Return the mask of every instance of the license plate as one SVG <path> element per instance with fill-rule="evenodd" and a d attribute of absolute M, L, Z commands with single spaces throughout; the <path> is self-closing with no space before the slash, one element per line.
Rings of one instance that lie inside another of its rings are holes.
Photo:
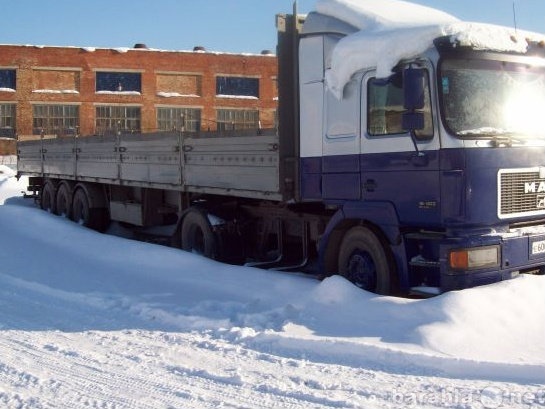
<path fill-rule="evenodd" d="M 538 241 L 532 242 L 532 246 L 531 253 L 532 255 L 541 254 L 545 253 L 545 240 L 542 240 Z"/>

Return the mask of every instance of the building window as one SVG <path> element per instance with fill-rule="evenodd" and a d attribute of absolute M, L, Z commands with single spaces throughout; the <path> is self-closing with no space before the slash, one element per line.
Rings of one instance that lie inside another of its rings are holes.
<path fill-rule="evenodd" d="M 218 76 L 216 79 L 216 92 L 217 96 L 236 97 L 259 98 L 259 79 L 257 78 L 238 77 Z"/>
<path fill-rule="evenodd" d="M 16 70 L 14 69 L 0 69 L 0 90 L 9 90 L 11 91 L 16 90 Z"/>
<path fill-rule="evenodd" d="M 127 133 L 139 133 L 141 130 L 141 108 L 132 106 L 96 106 L 96 134 L 101 135 L 115 135 Z"/>
<path fill-rule="evenodd" d="M 16 131 L 16 104 L 0 104 L 0 137 L 6 137 L 11 138 L 15 137 Z"/>
<path fill-rule="evenodd" d="M 79 130 L 79 106 L 73 105 L 33 105 L 33 134 L 37 135 L 41 134 L 45 135 L 66 136 L 76 135 Z"/>
<path fill-rule="evenodd" d="M 157 126 L 160 131 L 168 131 L 175 130 L 187 132 L 197 132 L 200 130 L 201 116 L 201 110 L 194 108 L 166 107 L 157 108 Z"/>
<path fill-rule="evenodd" d="M 96 72 L 96 92 L 109 93 L 107 92 L 118 93 L 141 93 L 141 73 L 125 72 Z"/>
<path fill-rule="evenodd" d="M 227 131 L 247 129 L 259 129 L 259 110 L 241 110 L 219 109 L 217 112 L 217 127 L 218 131 Z"/>

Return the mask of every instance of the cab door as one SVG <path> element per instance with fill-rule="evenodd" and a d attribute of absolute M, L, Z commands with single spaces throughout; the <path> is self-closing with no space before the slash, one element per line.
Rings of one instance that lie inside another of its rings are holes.
<path fill-rule="evenodd" d="M 401 222 L 409 224 L 429 225 L 440 220 L 440 147 L 437 126 L 432 107 L 433 83 L 430 79 L 430 73 L 427 69 L 424 76 L 424 107 L 422 111 L 424 115 L 424 128 L 415 132 L 414 138 L 403 128 L 402 119 L 405 111 L 402 71 L 386 79 L 377 79 L 374 72 L 369 72 L 364 75 L 361 88 L 362 92 L 361 116 L 362 120 L 362 134 L 360 155 L 362 199 L 374 201 L 386 201 L 394 204 Z"/>

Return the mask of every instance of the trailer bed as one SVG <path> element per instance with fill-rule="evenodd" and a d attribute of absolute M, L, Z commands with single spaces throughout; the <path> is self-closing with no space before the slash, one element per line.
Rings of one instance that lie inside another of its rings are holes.
<path fill-rule="evenodd" d="M 225 195 L 274 200 L 286 200 L 280 178 L 283 161 L 280 156 L 279 137 L 273 129 L 248 135 L 218 136 L 214 133 L 204 135 L 173 132 L 108 136 L 70 137 L 18 141 L 18 173 L 48 178 L 101 183 L 107 184 Z"/>

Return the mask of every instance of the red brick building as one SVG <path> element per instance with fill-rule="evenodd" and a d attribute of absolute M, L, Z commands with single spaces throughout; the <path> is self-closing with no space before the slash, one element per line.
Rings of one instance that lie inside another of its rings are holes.
<path fill-rule="evenodd" d="M 200 49 L 193 51 L 168 51 L 149 49 L 138 43 L 134 48 L 103 49 L 68 47 L 48 47 L 9 45 L 0 45 L 0 137 L 18 137 L 22 138 L 48 136 L 110 134 L 132 132 L 149 132 L 174 129 L 188 131 L 247 129 L 274 127 L 277 99 L 276 79 L 277 63 L 274 55 L 251 55 L 208 52 Z"/>

